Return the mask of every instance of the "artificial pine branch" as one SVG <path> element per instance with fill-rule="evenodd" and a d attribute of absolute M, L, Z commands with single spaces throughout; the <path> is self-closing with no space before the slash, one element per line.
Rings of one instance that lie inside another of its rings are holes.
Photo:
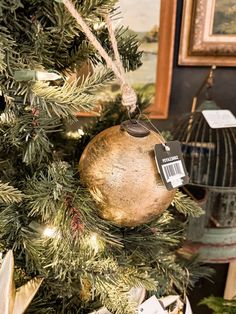
<path fill-rule="evenodd" d="M 139 44 L 139 43 L 135 35 L 131 34 L 129 34 L 128 29 L 123 27 L 121 27 L 116 30 L 116 36 L 118 44 L 119 52 L 121 56 L 122 63 L 126 71 L 133 71 L 137 69 L 138 67 L 142 65 L 141 59 L 142 53 L 142 52 L 138 50 Z"/>
<path fill-rule="evenodd" d="M 5 206 L 1 206 L 0 213 L 0 232 L 1 246 L 7 249 L 15 248 L 19 248 L 21 247 L 21 243 L 18 236 L 21 226 L 22 226 L 19 213 L 17 210 L 18 209 L 15 204 L 10 204 L 12 205 Z"/>
<path fill-rule="evenodd" d="M 25 108 L 25 109 L 20 116 L 20 118 L 16 119 L 15 124 L 10 127 L 8 125 L 8 131 L 6 135 L 3 140 L 4 143 L 10 144 L 18 149 L 22 152 L 22 161 L 28 165 L 34 163 L 40 163 L 43 159 L 45 160 L 49 159 L 52 154 L 51 150 L 52 146 L 48 137 L 48 134 L 58 131 L 61 124 L 58 118 L 49 118 L 44 112 L 40 112 L 37 108 Z"/>
<path fill-rule="evenodd" d="M 1 39 L 0 44 L 0 73 L 4 71 L 6 67 L 5 57 L 4 42 L 2 38 L 3 37 L 1 34 L 0 41 Z"/>
<path fill-rule="evenodd" d="M 102 304 L 107 308 L 113 313 L 118 314 L 124 314 L 122 313 L 132 314 L 134 313 L 136 308 L 135 303 L 128 299 L 128 291 L 123 288 L 125 287 L 119 287 L 119 282 L 113 285 L 109 284 L 105 284 L 100 282 L 99 281 L 96 287 L 99 292 L 100 290 L 101 300 Z"/>
<path fill-rule="evenodd" d="M 90 19 L 94 21 L 94 15 L 100 17 L 105 13 L 109 11 L 113 8 L 117 1 L 118 0 L 85 0 L 87 1 L 83 1 L 83 6 L 81 6 L 81 0 L 80 3 L 80 8 L 78 5 L 78 9 L 79 9 L 81 14 L 88 17 L 90 14 Z"/>
<path fill-rule="evenodd" d="M 94 58 L 95 49 L 85 38 L 81 40 L 79 45 L 74 44 L 70 51 L 70 54 L 66 56 L 67 58 L 66 62 L 67 66 L 66 71 L 69 69 L 73 72 L 79 72 L 81 67 L 82 66 L 83 66 L 85 62 L 89 62 L 87 61 Z"/>
<path fill-rule="evenodd" d="M 193 217 L 198 217 L 204 214 L 204 212 L 200 206 L 194 201 L 189 197 L 181 192 L 182 191 L 177 190 L 175 197 L 172 203 L 175 207 L 177 211 L 185 215 L 190 215 Z"/>
<path fill-rule="evenodd" d="M 49 165 L 47 171 L 44 170 L 30 178 L 27 185 L 26 192 L 29 201 L 27 205 L 30 216 L 41 216 L 42 221 L 54 221 L 55 227 L 63 228 L 63 225 L 66 225 L 64 229 L 69 228 L 69 232 L 73 232 L 68 225 L 68 220 L 71 224 L 75 223 L 79 224 L 78 230 L 80 226 L 83 231 L 96 232 L 103 240 L 119 245 L 119 239 L 111 234 L 109 232 L 109 223 L 102 220 L 98 215 L 98 211 L 88 191 L 85 190 L 74 177 L 73 172 L 68 163 L 64 162 L 55 162 Z"/>
<path fill-rule="evenodd" d="M 7 203 L 5 204 L 10 204 L 15 202 L 18 203 L 22 201 L 23 193 L 17 189 L 13 187 L 8 183 L 2 183 L 0 180 L 0 202 Z"/>
<path fill-rule="evenodd" d="M 100 90 L 105 87 L 109 84 L 111 84 L 112 80 L 114 79 L 114 75 L 112 71 L 109 69 L 99 69 L 101 70 L 97 70 L 91 75 L 86 76 L 88 77 L 83 77 L 83 79 L 81 83 L 79 85 L 81 92 L 86 93 L 94 93 Z"/>
<path fill-rule="evenodd" d="M 142 65 L 141 58 L 142 52 L 138 50 L 139 46 L 139 43 L 137 39 L 136 35 L 129 33 L 127 28 L 121 26 L 115 30 L 115 35 L 119 52 L 123 66 L 126 71 L 133 71 Z M 99 41 L 103 43 L 103 48 L 106 50 L 108 54 L 113 56 L 114 53 L 112 47 L 109 37 L 107 28 L 103 28 L 95 33 L 99 40 Z M 100 56 L 95 55 L 91 60 L 92 62 L 96 63 L 101 60 Z"/>
<path fill-rule="evenodd" d="M 135 251 L 137 247 L 145 249 L 148 246 L 151 250 L 155 245 L 155 249 L 159 249 L 160 247 L 164 248 L 165 246 L 169 249 L 175 250 L 179 246 L 181 241 L 183 237 L 182 231 L 179 227 L 173 215 L 166 211 L 155 220 L 150 223 L 146 225 L 142 225 L 131 230 L 127 228 L 124 231 L 124 242 L 128 251 Z M 160 245 L 156 244 L 159 240 Z"/>
<path fill-rule="evenodd" d="M 45 110 L 50 117 L 53 112 L 56 116 L 66 118 L 69 116 L 74 116 L 81 111 L 90 111 L 94 109 L 97 104 L 95 100 L 94 92 L 103 87 L 110 82 L 113 76 L 111 71 L 105 70 L 94 72 L 94 73 L 83 80 L 81 84 L 76 81 L 72 83 L 65 82 L 62 87 L 58 86 L 51 86 L 47 83 L 43 82 L 36 82 L 32 87 L 32 91 L 41 101 L 40 103 L 43 110 Z"/>
<path fill-rule="evenodd" d="M 80 45 L 84 38 L 84 34 L 80 30 L 76 23 L 64 7 L 63 4 L 59 4 L 53 1 L 49 2 L 44 2 L 43 4 L 39 1 L 35 4 L 31 1 L 24 0 L 21 4 L 15 6 L 11 13 L 7 12 L 4 6 L 5 21 L 6 25 L 14 35 L 15 42 L 22 42 L 17 50 L 22 57 L 23 64 L 28 64 L 32 67 L 42 64 L 47 68 L 56 68 L 58 70 L 64 70 L 74 64 L 70 58 L 71 52 L 76 51 Z M 101 14 L 112 9 L 115 0 L 87 0 L 82 2 L 77 2 L 77 8 L 89 24 L 93 25 L 102 21 Z M 135 59 L 140 59 L 140 53 L 137 52 L 138 43 L 135 39 L 127 36 L 127 41 L 132 49 L 125 50 L 124 44 L 126 40 L 122 39 L 122 44 L 119 39 L 120 35 L 118 33 L 118 46 L 120 46 L 120 52 L 127 61 L 125 64 L 131 69 L 135 69 Z M 97 53 L 95 51 L 90 56 L 92 61 L 100 59 Z M 131 67 L 130 67 L 126 54 L 129 53 L 130 60 Z M 27 7 L 27 11 L 31 13 L 27 15 L 25 10 L 22 10 L 22 7 Z M 102 29 L 100 42 L 104 39 L 103 31 Z M 24 32 L 25 27 L 29 27 L 30 31 Z M 14 19 L 16 15 L 20 16 L 18 20 Z M 36 12 L 32 13 L 36 6 L 37 8 Z M 97 55 L 98 59 L 94 58 L 95 52 Z M 108 37 L 106 32 L 105 37 Z M 122 34 L 123 37 L 127 35 Z M 81 56 L 85 53 L 82 52 Z M 100 36 L 98 33 L 96 35 Z"/>
<path fill-rule="evenodd" d="M 7 111 L 9 112 L 4 112 L 1 114 L 0 115 L 0 124 L 9 126 L 15 124 L 16 120 L 16 115 L 11 111 Z"/>

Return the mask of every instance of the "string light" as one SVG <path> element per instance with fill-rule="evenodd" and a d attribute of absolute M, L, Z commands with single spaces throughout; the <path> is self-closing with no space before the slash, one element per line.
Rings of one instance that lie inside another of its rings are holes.
<path fill-rule="evenodd" d="M 100 245 L 100 240 L 99 242 L 98 237 L 96 233 L 92 233 L 89 240 L 91 248 L 94 250 L 95 254 L 97 254 L 98 253 L 101 246 Z"/>
<path fill-rule="evenodd" d="M 93 25 L 93 29 L 95 30 L 99 30 L 105 27 L 106 24 L 103 22 L 98 22 L 100 23 L 96 23 Z"/>
<path fill-rule="evenodd" d="M 54 238 L 57 236 L 58 236 L 58 232 L 57 232 L 56 228 L 52 227 L 46 227 L 43 232 L 43 234 L 45 237 Z"/>
<path fill-rule="evenodd" d="M 66 133 L 67 137 L 73 139 L 78 139 L 82 137 L 85 133 L 84 133 L 83 129 L 79 128 L 75 131 L 70 131 Z"/>
<path fill-rule="evenodd" d="M 61 79 L 61 76 L 59 74 L 52 72 L 40 71 L 25 69 L 21 70 L 18 70 L 14 72 L 14 79 L 17 81 L 52 81 L 56 80 Z"/>

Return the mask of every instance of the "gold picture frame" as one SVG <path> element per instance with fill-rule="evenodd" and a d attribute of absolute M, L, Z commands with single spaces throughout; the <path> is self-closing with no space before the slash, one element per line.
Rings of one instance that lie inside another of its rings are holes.
<path fill-rule="evenodd" d="M 175 32 L 176 26 L 176 22 L 177 0 L 161 0 L 160 17 L 159 44 L 157 67 L 156 79 L 155 94 L 154 103 L 150 105 L 148 109 L 150 113 L 150 118 L 155 119 L 167 119 L 169 110 L 169 102 L 171 90 L 172 77 L 173 69 L 174 47 Z"/>
<path fill-rule="evenodd" d="M 182 24 L 181 27 L 181 33 L 179 55 L 179 65 L 206 66 L 214 65 L 219 66 L 236 66 L 236 39 L 235 16 L 233 15 L 232 4 L 230 0 L 226 1 L 208 0 L 184 0 Z"/>

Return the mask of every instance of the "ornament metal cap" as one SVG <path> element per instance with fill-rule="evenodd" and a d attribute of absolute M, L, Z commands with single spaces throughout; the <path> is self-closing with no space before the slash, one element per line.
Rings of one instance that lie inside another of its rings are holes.
<path fill-rule="evenodd" d="M 144 137 L 149 135 L 150 133 L 150 131 L 145 121 L 138 121 L 134 119 L 131 120 L 128 120 L 121 123 L 120 128 L 123 131 L 125 131 L 132 136 L 137 137 Z"/>

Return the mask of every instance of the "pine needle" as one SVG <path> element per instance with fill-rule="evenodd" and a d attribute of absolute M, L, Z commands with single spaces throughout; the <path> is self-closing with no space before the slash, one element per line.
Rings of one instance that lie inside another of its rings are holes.
<path fill-rule="evenodd" d="M 175 197 L 172 203 L 173 206 L 175 206 L 176 210 L 181 213 L 185 215 L 189 215 L 194 217 L 198 217 L 204 214 L 204 212 L 202 208 L 194 201 L 188 196 L 184 194 L 178 190 L 175 195 Z"/>
<path fill-rule="evenodd" d="M 0 202 L 2 202 L 6 204 L 10 204 L 15 202 L 18 203 L 22 201 L 23 193 L 17 189 L 13 187 L 7 183 L 2 183 L 0 180 Z"/>

